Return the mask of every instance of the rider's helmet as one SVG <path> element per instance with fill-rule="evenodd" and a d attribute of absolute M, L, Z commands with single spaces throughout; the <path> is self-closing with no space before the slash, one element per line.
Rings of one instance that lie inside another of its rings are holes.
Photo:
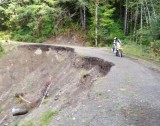
<path fill-rule="evenodd" d="M 117 40 L 117 37 L 114 37 L 114 40 Z"/>

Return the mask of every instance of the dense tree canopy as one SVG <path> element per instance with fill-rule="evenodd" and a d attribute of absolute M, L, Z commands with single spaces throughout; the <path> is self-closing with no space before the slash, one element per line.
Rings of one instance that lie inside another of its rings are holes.
<path fill-rule="evenodd" d="M 126 36 L 134 42 L 138 44 L 148 45 L 152 42 L 154 42 L 160 39 L 160 2 L 157 0 L 95 0 L 0 0 L 0 30 L 7 30 L 11 32 L 12 38 L 20 41 L 24 41 L 41 42 L 45 39 L 51 35 L 56 35 L 67 31 L 68 30 L 72 31 L 75 26 L 79 31 L 83 30 L 87 34 L 89 41 L 97 46 L 101 43 L 107 42 L 107 40 L 111 39 L 115 36 L 122 38 Z"/>

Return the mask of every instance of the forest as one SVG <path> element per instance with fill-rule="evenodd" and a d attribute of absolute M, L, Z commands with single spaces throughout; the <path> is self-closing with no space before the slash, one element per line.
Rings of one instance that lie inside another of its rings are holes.
<path fill-rule="evenodd" d="M 111 46 L 112 43 L 115 36 L 122 40 L 123 44 L 127 47 L 128 51 L 134 53 L 135 48 L 136 49 L 140 50 L 142 55 L 145 55 L 145 53 L 150 53 L 152 57 L 160 59 L 159 57 L 160 53 L 160 0 L 0 0 L 0 40 L 11 39 L 16 41 L 35 42 L 42 42 L 46 40 L 52 36 L 56 36 L 61 34 L 68 35 L 76 32 L 79 36 L 84 37 L 86 41 L 86 45 L 99 47 L 106 46 Z"/>

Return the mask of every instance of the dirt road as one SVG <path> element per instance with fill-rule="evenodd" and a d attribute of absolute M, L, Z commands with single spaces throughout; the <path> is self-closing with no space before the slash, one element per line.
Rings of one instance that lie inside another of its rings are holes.
<path fill-rule="evenodd" d="M 24 48 L 16 49 L 13 53 L 1 60 L 0 65 L 1 75 L 0 82 L 4 82 L 0 86 L 1 100 L 0 104 L 8 113 L 13 105 L 14 101 L 13 95 L 16 91 L 24 91 L 27 99 L 35 97 L 38 95 L 39 91 L 46 80 L 48 75 L 58 75 L 58 80 L 52 87 L 49 92 L 49 96 L 46 100 L 42 107 L 36 108 L 31 111 L 26 115 L 19 117 L 13 117 L 10 115 L 4 124 L 13 125 L 16 120 L 20 120 L 19 126 L 22 126 L 27 120 L 32 121 L 35 126 L 38 126 L 39 121 L 37 116 L 50 108 L 57 109 L 59 110 L 58 115 L 53 118 L 49 125 L 50 126 L 160 126 L 160 72 L 146 63 L 131 59 L 126 57 L 120 58 L 115 56 L 110 50 L 97 48 L 77 47 L 70 47 L 67 49 L 66 46 L 62 46 L 64 51 L 57 51 L 56 45 L 36 44 L 41 46 L 44 45 L 51 48 L 56 48 L 52 51 L 45 48 L 38 49 Z M 95 67 L 85 69 L 84 63 L 79 65 L 79 61 L 84 61 L 71 53 L 74 50 L 79 55 L 83 57 L 96 57 L 93 64 L 87 62 L 88 67 L 91 65 Z M 97 67 L 97 59 L 104 63 L 111 63 L 113 65 L 107 75 L 103 76 L 98 71 L 104 68 L 101 66 Z M 8 74 L 8 78 L 6 78 L 6 74 Z M 66 51 L 66 49 L 71 51 L 71 52 Z M 11 83 L 10 78 L 13 78 Z M 5 71 L 7 67 L 8 72 Z M 6 87 L 3 86 L 5 82 Z M 73 64 L 75 65 L 73 69 Z"/>

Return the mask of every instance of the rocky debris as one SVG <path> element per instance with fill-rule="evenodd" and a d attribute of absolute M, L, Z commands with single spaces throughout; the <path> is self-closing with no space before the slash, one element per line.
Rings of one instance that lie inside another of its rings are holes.
<path fill-rule="evenodd" d="M 36 55 L 41 55 L 42 53 L 42 51 L 39 47 L 35 52 Z"/>
<path fill-rule="evenodd" d="M 56 95 L 54 99 L 56 101 L 59 99 L 60 95 Z"/>

